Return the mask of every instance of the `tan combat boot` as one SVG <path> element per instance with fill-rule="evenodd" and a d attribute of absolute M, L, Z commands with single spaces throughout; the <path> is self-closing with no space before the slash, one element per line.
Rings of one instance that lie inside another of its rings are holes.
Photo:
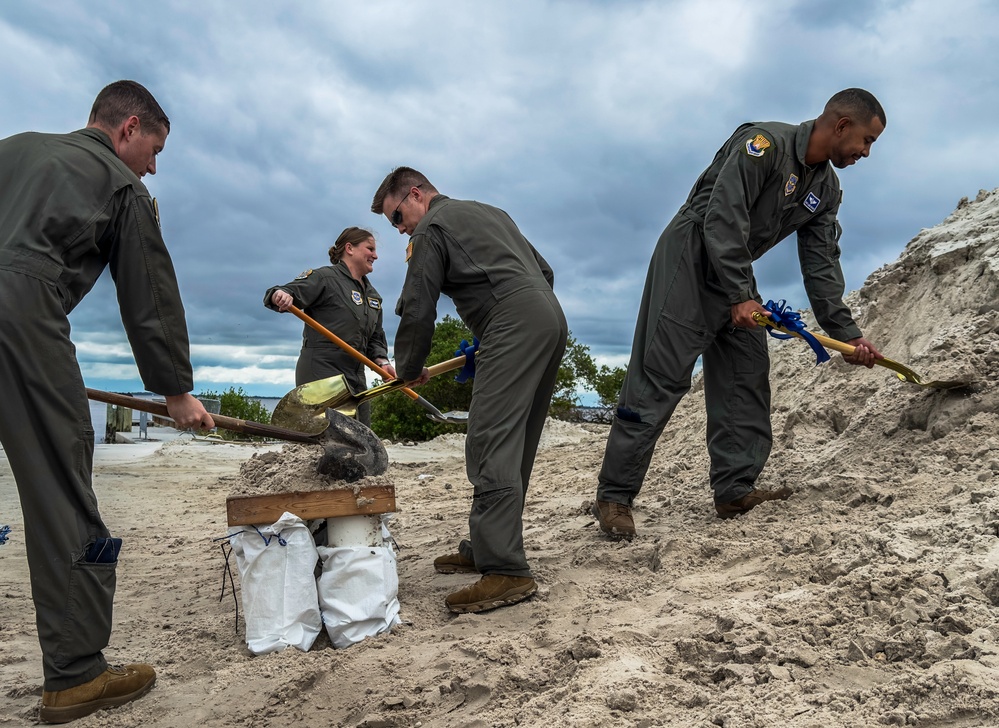
<path fill-rule="evenodd" d="M 434 568 L 436 572 L 444 574 L 461 573 L 477 573 L 477 569 L 474 562 L 466 558 L 460 552 L 437 557 L 434 561 Z"/>
<path fill-rule="evenodd" d="M 613 540 L 632 540 L 636 534 L 636 529 L 630 507 L 619 503 L 595 500 L 592 507 L 592 513 L 597 520 L 602 531 Z"/>
<path fill-rule="evenodd" d="M 66 723 L 83 717 L 103 708 L 122 705 L 146 694 L 154 685 L 156 676 L 153 667 L 143 664 L 133 664 L 122 667 L 108 666 L 107 670 L 89 682 L 59 691 L 43 691 L 39 718 L 45 723 Z"/>
<path fill-rule="evenodd" d="M 793 494 L 793 490 L 787 486 L 773 491 L 755 489 L 744 496 L 729 503 L 715 503 L 716 513 L 719 518 L 731 518 L 750 511 L 762 502 L 778 500 L 786 500 Z"/>
<path fill-rule="evenodd" d="M 537 585 L 533 578 L 491 574 L 487 574 L 474 584 L 450 594 L 445 600 L 450 611 L 457 613 L 479 612 L 517 603 L 534 594 L 537 590 Z"/>

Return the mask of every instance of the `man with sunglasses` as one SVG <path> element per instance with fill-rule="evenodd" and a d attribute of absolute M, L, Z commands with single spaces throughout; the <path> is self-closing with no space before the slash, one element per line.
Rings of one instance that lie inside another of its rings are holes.
<path fill-rule="evenodd" d="M 409 167 L 399 167 L 387 176 L 376 191 L 371 208 L 375 214 L 384 214 L 399 232 L 411 236 L 407 249 L 407 274 L 396 312 L 401 317 L 394 349 L 399 377 L 416 385 L 426 383 L 430 375 L 425 365 L 434 331 L 440 293 L 450 296 L 458 313 L 479 341 L 466 441 L 466 473 L 475 490 L 469 521 L 470 539 L 461 541 L 457 553 L 438 557 L 433 564 L 438 573 L 480 573 L 477 583 L 448 595 L 446 603 L 451 612 L 478 612 L 518 602 L 534 594 L 537 588 L 523 549 L 522 516 L 529 480 L 567 339 L 567 323 L 553 289 L 554 273 L 505 211 L 477 202 L 451 199 L 439 193 L 424 175 Z"/>
<path fill-rule="evenodd" d="M 760 490 L 755 485 L 771 450 L 769 363 L 765 331 L 754 321 L 753 314 L 770 315 L 761 304 L 751 264 L 792 232 L 797 232 L 800 266 L 815 318 L 831 337 L 853 344 L 857 351 L 845 361 L 870 368 L 881 354 L 861 333 L 843 299 L 844 281 L 840 263 L 838 211 L 842 194 L 834 167 L 842 169 L 866 157 L 886 125 L 884 110 L 872 94 L 861 89 L 847 89 L 832 96 L 819 118 L 794 125 L 772 122 L 743 124 L 734 132 L 696 182 L 686 202 L 661 235 L 651 261 L 638 318 L 631 357 L 607 443 L 593 510 L 603 532 L 615 540 L 631 539 L 636 533 L 631 507 L 642 486 L 657 441 L 679 401 L 689 389 L 695 361 L 702 355 L 710 471 L 716 515 L 724 519 L 740 515 L 767 501 L 789 498 L 792 489 Z"/>

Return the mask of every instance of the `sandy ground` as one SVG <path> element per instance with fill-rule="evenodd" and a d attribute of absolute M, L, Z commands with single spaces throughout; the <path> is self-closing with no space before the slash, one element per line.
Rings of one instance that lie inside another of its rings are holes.
<path fill-rule="evenodd" d="M 661 440 L 635 511 L 640 535 L 630 544 L 603 539 L 589 513 L 607 429 L 551 422 L 537 461 L 525 514 L 525 544 L 541 588 L 533 600 L 484 614 L 453 616 L 443 607 L 446 594 L 472 581 L 468 575 L 435 575 L 431 563 L 464 536 L 471 492 L 464 477 L 460 436 L 416 447 L 391 446 L 388 477 L 395 484 L 400 511 L 390 525 L 399 546 L 400 600 L 404 625 L 346 650 L 334 650 L 323 634 L 311 650 L 251 656 L 228 589 L 220 600 L 225 558 L 215 538 L 226 534 L 225 499 L 252 454 L 282 449 L 182 439 L 167 443 L 99 446 L 95 482 L 105 520 L 127 542 L 122 551 L 110 661 L 151 661 L 160 673 L 156 688 L 140 702 L 78 721 L 79 726 L 316 726 L 386 727 L 593 726 L 999 726 L 999 719 L 999 352 L 999 193 L 982 193 L 935 228 L 919 233 L 896 262 L 877 271 L 850 298 L 866 334 L 887 356 L 910 365 L 927 378 L 972 380 L 966 390 L 938 391 L 900 382 L 886 370 L 850 368 L 837 357 L 819 367 L 803 342 L 772 341 L 774 451 L 760 485 L 791 485 L 796 495 L 731 521 L 715 519 L 707 484 L 702 385 L 696 381 Z M 0 726 L 32 724 L 41 692 L 40 665 L 14 486 L 5 462 L 0 459 L 0 521 L 15 529 L 0 555 Z"/>

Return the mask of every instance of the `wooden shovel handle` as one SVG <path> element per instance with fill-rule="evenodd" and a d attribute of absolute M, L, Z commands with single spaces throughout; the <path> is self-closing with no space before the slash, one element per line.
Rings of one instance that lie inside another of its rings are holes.
<path fill-rule="evenodd" d="M 230 430 L 257 436 L 297 442 L 312 443 L 318 442 L 318 437 L 293 430 L 216 414 L 211 415 L 217 426 Z M 87 395 L 89 399 L 115 405 L 127 407 L 170 418 L 168 407 L 165 403 L 87 388 Z"/>
<path fill-rule="evenodd" d="M 312 328 L 325 336 L 356 360 L 366 365 L 381 376 L 383 380 L 392 380 L 388 372 L 360 352 L 338 337 L 317 321 L 296 306 L 290 305 L 288 310 Z M 419 394 L 405 386 L 401 391 L 414 400 L 419 399 Z"/>

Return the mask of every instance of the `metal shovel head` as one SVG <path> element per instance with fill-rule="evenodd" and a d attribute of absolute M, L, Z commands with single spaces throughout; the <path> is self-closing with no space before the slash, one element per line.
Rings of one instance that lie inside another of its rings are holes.
<path fill-rule="evenodd" d="M 355 405 L 350 412 L 341 411 L 337 405 L 351 407 L 354 397 L 343 375 L 336 376 L 307 383 L 299 386 L 287 393 L 277 404 L 271 417 L 273 424 L 313 434 L 318 434 L 326 430 L 330 424 L 325 411 L 329 406 L 351 417 L 356 411 Z"/>

